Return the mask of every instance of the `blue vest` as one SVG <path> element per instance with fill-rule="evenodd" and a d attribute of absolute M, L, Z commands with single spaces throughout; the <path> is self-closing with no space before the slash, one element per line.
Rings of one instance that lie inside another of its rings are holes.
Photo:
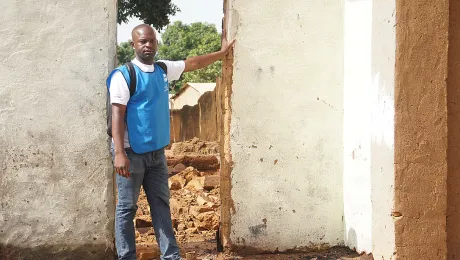
<path fill-rule="evenodd" d="M 168 145 L 170 141 L 170 125 L 169 102 L 169 87 L 167 77 L 163 69 L 154 63 L 154 72 L 144 72 L 134 64 L 136 74 L 137 84 L 136 90 L 133 96 L 131 96 L 126 108 L 126 122 L 130 145 L 133 151 L 138 154 L 145 153 L 160 149 Z M 126 80 L 128 87 L 130 84 L 129 73 L 126 66 L 120 66 L 111 72 L 107 80 L 107 86 L 110 92 L 110 82 L 113 75 L 116 71 L 120 71 Z"/>

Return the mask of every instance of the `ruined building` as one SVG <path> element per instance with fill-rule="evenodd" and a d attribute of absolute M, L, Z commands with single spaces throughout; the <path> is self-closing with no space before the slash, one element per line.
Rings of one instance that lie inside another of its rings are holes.
<path fill-rule="evenodd" d="M 372 0 L 366 1 L 344 0 L 311 1 L 293 0 L 226 0 L 224 25 L 230 38 L 237 38 L 235 49 L 224 61 L 220 95 L 221 187 L 222 200 L 220 233 L 223 245 L 230 250 L 247 252 L 299 250 L 344 245 L 361 252 L 372 253 L 375 259 L 460 259 L 460 166 L 458 162 L 460 134 L 460 2 L 451 0 Z M 0 91 L 0 246 L 3 252 L 25 252 L 40 259 L 79 256 L 83 259 L 101 259 L 113 253 L 114 192 L 105 126 L 105 78 L 115 64 L 116 1 L 39 1 L 1 0 Z"/>

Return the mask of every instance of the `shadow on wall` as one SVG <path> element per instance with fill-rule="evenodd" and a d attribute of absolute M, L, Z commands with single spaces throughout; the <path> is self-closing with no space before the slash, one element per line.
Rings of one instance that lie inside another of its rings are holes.
<path fill-rule="evenodd" d="M 348 232 L 346 242 L 347 240 L 348 245 L 355 245 L 357 248 L 357 236 L 356 231 L 352 228 L 350 228 Z M 356 248 L 351 248 L 355 251 L 356 251 Z"/>

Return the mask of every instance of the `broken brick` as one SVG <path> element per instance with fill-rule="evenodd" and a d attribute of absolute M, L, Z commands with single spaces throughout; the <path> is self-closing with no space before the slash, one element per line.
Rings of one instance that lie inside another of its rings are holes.
<path fill-rule="evenodd" d="M 204 177 L 201 177 L 194 179 L 187 183 L 186 188 L 192 189 L 196 191 L 201 190 L 203 190 L 204 186 L 203 188 Z"/>
<path fill-rule="evenodd" d="M 218 187 L 220 183 L 220 176 L 218 175 L 209 175 L 204 177 L 204 181 L 203 185 L 204 189 L 209 190 L 210 190 L 214 189 Z"/>
<path fill-rule="evenodd" d="M 208 212 L 213 211 L 215 211 L 211 208 L 206 206 L 191 206 L 189 211 L 192 216 L 198 217 L 200 213 Z"/>
<path fill-rule="evenodd" d="M 172 176 L 174 177 L 169 178 L 168 183 L 170 191 L 171 190 L 179 190 L 183 188 L 186 182 L 184 178 L 183 177 L 179 175 Z"/>

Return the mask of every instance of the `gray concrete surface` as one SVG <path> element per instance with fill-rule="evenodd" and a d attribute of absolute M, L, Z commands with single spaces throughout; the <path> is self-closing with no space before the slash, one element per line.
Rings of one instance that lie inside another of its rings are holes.
<path fill-rule="evenodd" d="M 113 185 L 105 126 L 105 79 L 109 70 L 114 67 L 116 32 L 116 2 L 112 0 L 92 1 L 53 1 L 49 0 L 33 1 L 5 0 L 0 2 L 0 51 L 0 207 L 0 259 L 19 257 L 23 259 L 104 259 L 113 254 Z"/>
<path fill-rule="evenodd" d="M 230 132 L 231 153 L 233 161 L 231 177 L 231 195 L 234 205 L 231 218 L 231 241 L 235 247 L 245 247 L 265 251 L 283 251 L 291 249 L 306 249 L 343 244 L 343 187 L 342 183 L 343 139 L 343 11 L 342 1 L 302 1 L 298 0 L 248 1 L 229 0 L 229 36 L 236 39 L 233 68 L 232 109 Z"/>

